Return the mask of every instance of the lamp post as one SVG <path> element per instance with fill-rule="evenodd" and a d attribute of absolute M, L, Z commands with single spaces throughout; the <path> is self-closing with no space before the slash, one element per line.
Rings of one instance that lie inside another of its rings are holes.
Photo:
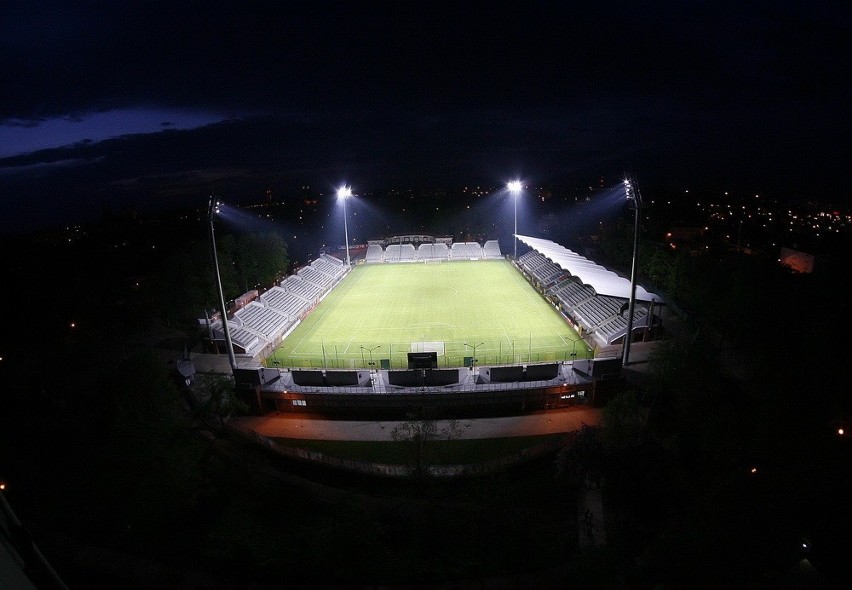
<path fill-rule="evenodd" d="M 522 189 L 522 185 L 520 181 L 516 180 L 508 183 L 507 187 L 511 194 L 512 192 L 514 203 L 514 230 L 513 235 L 514 259 L 517 260 L 517 202 Z"/>
<path fill-rule="evenodd" d="M 343 186 L 338 189 L 337 194 L 339 200 L 340 198 L 343 202 L 344 226 L 346 245 L 346 265 L 347 267 L 351 266 L 349 250 L 348 229 L 346 206 L 346 199 L 352 195 L 351 187 Z"/>
<path fill-rule="evenodd" d="M 472 345 L 465 342 L 464 345 L 473 349 L 473 354 L 471 366 L 471 370 L 473 370 L 477 361 L 476 354 L 476 348 L 481 345 L 485 343 L 481 342 L 477 344 L 472 344 Z"/>
<path fill-rule="evenodd" d="M 369 347 L 360 346 L 360 348 L 362 352 L 362 363 L 364 362 L 363 351 L 367 350 L 369 354 L 369 366 L 373 368 L 374 364 L 372 357 L 372 352 L 380 347 L 381 346 L 377 345 L 371 348 Z"/>
<path fill-rule="evenodd" d="M 569 354 L 572 358 L 572 362 L 576 361 L 576 357 L 578 356 L 577 345 L 578 343 L 583 342 L 583 347 L 584 351 L 582 353 L 585 358 L 589 358 L 589 356 L 592 352 L 592 350 L 582 336 L 577 339 L 572 341 L 572 352 Z"/>
<path fill-rule="evenodd" d="M 227 352 L 232 372 L 236 370 L 236 362 L 228 323 L 227 312 L 222 286 L 215 239 L 214 222 L 214 216 L 219 213 L 220 203 L 212 195 L 209 200 L 208 213 L 209 229 L 216 281 L 217 285 L 223 330 L 225 338 Z"/>
<path fill-rule="evenodd" d="M 638 268 L 638 243 L 640 214 L 642 203 L 641 196 L 638 189 L 630 178 L 626 176 L 623 182 L 627 199 L 634 209 L 634 223 L 633 250 L 631 274 L 631 283 L 628 313 L 627 331 L 625 335 L 623 353 L 622 366 L 627 366 L 629 362 L 630 345 L 632 340 L 633 320 L 635 304 L 636 285 Z"/>

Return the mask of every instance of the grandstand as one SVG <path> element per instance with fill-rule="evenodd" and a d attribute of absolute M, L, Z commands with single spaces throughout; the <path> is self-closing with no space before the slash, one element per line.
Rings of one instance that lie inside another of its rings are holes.
<path fill-rule="evenodd" d="M 384 257 L 385 261 L 391 263 L 399 262 L 401 258 L 400 245 L 398 244 L 390 244 L 385 248 L 385 252 Z"/>
<path fill-rule="evenodd" d="M 451 247 L 450 254 L 451 259 L 458 260 L 475 260 L 483 258 L 483 250 L 481 245 L 476 242 L 454 242 Z"/>
<path fill-rule="evenodd" d="M 242 327 L 250 329 L 260 335 L 266 340 L 274 340 L 281 335 L 291 322 L 290 318 L 287 314 L 268 306 L 252 302 L 247 306 L 237 311 L 234 315 L 234 322 Z"/>
<path fill-rule="evenodd" d="M 531 248 L 515 261 L 516 268 L 553 304 L 590 344 L 607 346 L 623 342 L 628 325 L 626 314 L 631 281 L 549 240 L 518 235 L 519 241 Z M 260 296 L 259 300 L 252 302 L 235 312 L 229 323 L 232 339 L 240 354 L 261 361 L 347 273 L 347 266 L 338 259 L 324 254 Z M 383 247 L 378 241 L 368 245 L 365 263 L 394 263 L 426 261 L 481 260 L 502 258 L 497 240 L 487 240 L 483 246 L 477 242 L 452 242 L 449 247 L 445 242 L 425 241 L 416 246 L 397 237 Z M 661 325 L 661 319 L 654 310 L 663 304 L 662 298 L 637 285 L 633 319 L 634 338 L 651 333 Z M 213 322 L 214 339 L 224 339 L 221 322 Z M 416 236 L 423 241 L 429 236 Z"/>
<path fill-rule="evenodd" d="M 630 281 L 570 250 L 549 240 L 519 235 L 516 237 L 533 250 L 563 270 L 569 275 L 578 277 L 583 283 L 592 287 L 597 294 L 625 298 L 630 298 L 631 281 Z M 637 300 L 645 302 L 662 302 L 662 298 L 637 285 L 636 294 Z"/>
<path fill-rule="evenodd" d="M 610 345 L 622 342 L 626 335 L 628 324 L 625 314 L 630 296 L 631 281 L 551 241 L 519 235 L 518 239 L 532 249 L 518 258 L 518 266 L 528 277 L 544 287 L 544 292 L 558 303 L 561 311 L 601 345 Z M 662 298 L 637 284 L 633 318 L 634 339 L 637 333 L 649 332 L 661 325 L 661 318 L 653 312 L 663 304 Z"/>
<path fill-rule="evenodd" d="M 362 263 L 391 270 L 395 264 L 440 261 L 448 263 L 430 270 L 447 274 L 453 268 L 466 269 L 460 277 L 487 270 L 489 264 L 511 271 L 499 280 L 511 282 L 511 273 L 520 273 L 527 281 L 493 284 L 480 279 L 477 288 L 500 294 L 523 283 L 544 308 L 540 313 L 557 313 L 577 336 L 562 337 L 553 350 L 542 345 L 545 331 L 534 338 L 531 326 L 527 351 L 515 346 L 519 335 L 504 336 L 499 348 L 465 332 L 458 341 L 430 341 L 435 328 L 450 320 L 439 315 L 467 296 L 457 292 L 452 273 L 433 280 L 429 287 L 401 286 L 401 305 L 411 312 L 426 303 L 421 297 L 446 297 L 446 304 L 437 303 L 429 317 L 398 315 L 375 295 L 363 299 L 363 317 L 349 315 L 333 325 L 352 335 L 347 342 L 328 340 L 316 342 L 317 352 L 299 361 L 275 351 L 307 320 L 324 316 L 310 316 L 312 310 L 323 301 L 352 270 L 335 257 L 322 255 L 235 312 L 228 322 L 240 371 L 259 372 L 251 381 L 259 387 L 257 399 L 269 410 L 296 411 L 322 406 L 326 412 L 350 412 L 373 395 L 383 400 L 369 403 L 401 413 L 415 391 L 438 394 L 453 407 L 487 406 L 494 412 L 545 409 L 584 402 L 595 381 L 620 372 L 620 359 L 592 352 L 625 342 L 630 281 L 549 240 L 518 235 L 518 241 L 529 249 L 510 264 L 504 260 L 497 240 L 450 242 L 417 235 L 417 245 L 401 237 L 369 243 Z M 637 285 L 632 339 L 652 338 L 660 331 L 662 298 Z M 442 364 L 424 368 L 405 366 L 405 354 L 438 351 Z M 403 326 L 394 326 L 393 320 L 432 326 L 409 340 L 392 341 Z M 371 336 L 353 335 L 374 317 L 387 318 Z M 341 293 L 359 293 L 360 278 L 354 278 Z M 213 340 L 224 341 L 221 322 L 212 323 Z M 479 313 L 479 305 L 465 309 L 464 316 Z M 392 283 L 383 286 L 377 294 L 395 290 Z M 525 329 L 535 316 L 521 317 Z M 414 275 L 426 273 L 411 266 Z M 307 338 L 303 329 L 297 343 Z M 484 261 L 469 268 L 470 261 Z M 396 270 L 386 275 L 394 280 Z"/>
<path fill-rule="evenodd" d="M 291 275 L 281 282 L 281 287 L 290 293 L 302 298 L 307 301 L 316 301 L 323 292 L 321 286 L 306 279 L 299 275 Z"/>
<path fill-rule="evenodd" d="M 368 245 L 365 257 L 365 261 L 369 263 L 384 262 L 384 251 L 381 245 L 372 243 Z"/>
<path fill-rule="evenodd" d="M 275 286 L 260 296 L 261 301 L 266 305 L 279 311 L 287 315 L 294 320 L 299 317 L 308 309 L 311 304 L 311 299 L 299 295 L 284 288 L 279 286 Z"/>
<path fill-rule="evenodd" d="M 320 258 L 312 262 L 310 266 L 322 273 L 329 276 L 334 280 L 341 278 L 346 273 L 346 267 L 343 261 L 323 253 Z"/>
<path fill-rule="evenodd" d="M 449 260 L 449 253 L 446 244 L 442 243 L 423 243 L 418 246 L 417 251 L 417 259 L 424 261 L 432 261 Z"/>
<path fill-rule="evenodd" d="M 453 242 L 449 244 L 445 241 L 440 241 L 430 236 L 399 236 L 385 240 L 379 240 L 368 242 L 364 263 L 389 263 L 406 262 L 462 260 L 493 259 L 503 259 L 497 240 L 488 240 L 483 246 L 477 242 Z M 407 242 L 406 239 L 425 240 L 418 243 Z"/>
<path fill-rule="evenodd" d="M 564 270 L 541 253 L 536 251 L 531 251 L 519 257 L 519 262 L 523 269 L 533 276 L 542 285 L 548 286 L 556 282 L 556 280 L 566 273 Z"/>
<path fill-rule="evenodd" d="M 487 259 L 498 259 L 502 258 L 502 254 L 497 240 L 487 240 L 483 246 L 483 257 Z"/>
<path fill-rule="evenodd" d="M 333 277 L 319 270 L 313 266 L 307 266 L 300 269 L 297 274 L 304 280 L 317 286 L 323 290 L 330 288 L 333 282 Z"/>
<path fill-rule="evenodd" d="M 253 301 L 235 311 L 232 318 L 228 320 L 228 327 L 235 353 L 247 360 L 262 361 L 274 348 L 305 316 L 345 275 L 348 269 L 343 262 L 331 256 L 324 254 L 309 264 L 259 296 L 259 301 Z M 220 343 L 224 349 L 224 328 L 220 319 L 210 324 L 214 343 Z"/>

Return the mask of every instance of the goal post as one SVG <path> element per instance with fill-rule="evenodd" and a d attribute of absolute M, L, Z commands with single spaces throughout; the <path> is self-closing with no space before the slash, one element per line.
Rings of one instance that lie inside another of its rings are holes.
<path fill-rule="evenodd" d="M 410 346 L 410 352 L 415 353 L 424 353 L 433 352 L 440 356 L 444 356 L 445 352 L 445 343 L 442 341 L 423 341 L 419 342 L 412 342 Z"/>

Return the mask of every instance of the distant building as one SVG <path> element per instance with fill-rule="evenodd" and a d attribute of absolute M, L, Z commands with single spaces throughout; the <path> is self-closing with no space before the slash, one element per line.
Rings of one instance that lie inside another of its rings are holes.
<path fill-rule="evenodd" d="M 780 252 L 779 261 L 781 264 L 789 268 L 795 272 L 804 273 L 813 273 L 815 264 L 815 256 L 790 248 L 782 247 Z"/>
<path fill-rule="evenodd" d="M 700 249 L 706 245 L 706 228 L 702 227 L 673 227 L 666 233 L 665 238 L 666 243 L 673 247 L 680 247 L 691 251 Z"/>
<path fill-rule="evenodd" d="M 192 360 L 188 358 L 182 358 L 177 360 L 176 367 L 181 379 L 185 386 L 189 387 L 195 380 L 196 369 Z"/>

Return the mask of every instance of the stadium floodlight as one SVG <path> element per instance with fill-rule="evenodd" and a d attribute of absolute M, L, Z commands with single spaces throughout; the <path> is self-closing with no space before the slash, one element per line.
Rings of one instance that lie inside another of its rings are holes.
<path fill-rule="evenodd" d="M 214 223 L 214 218 L 220 211 L 220 203 L 215 197 L 211 196 L 209 201 L 208 212 L 209 229 L 216 281 L 217 285 L 221 317 L 227 352 L 230 365 L 233 373 L 236 368 L 236 362 L 228 323 L 227 312 L 222 286 L 215 238 Z"/>
<path fill-rule="evenodd" d="M 348 229 L 347 221 L 346 202 L 347 198 L 352 197 L 352 192 L 350 187 L 344 185 L 339 188 L 337 192 L 338 199 L 342 200 L 343 202 L 344 227 L 346 244 L 346 265 L 347 267 L 351 266 L 349 250 Z"/>
<path fill-rule="evenodd" d="M 629 297 L 627 328 L 624 339 L 622 366 L 627 366 L 629 362 L 630 346 L 632 339 L 633 323 L 638 265 L 638 240 L 639 232 L 640 212 L 642 205 L 642 201 L 640 193 L 634 181 L 626 174 L 624 180 L 625 195 L 629 205 L 634 209 L 634 233 L 631 278 L 630 299 Z"/>
<path fill-rule="evenodd" d="M 477 361 L 476 354 L 476 348 L 484 344 L 484 342 L 481 342 L 477 344 L 469 344 L 465 342 L 463 346 L 469 347 L 473 349 L 473 353 L 471 365 L 471 370 L 473 370 Z"/>
<path fill-rule="evenodd" d="M 522 190 L 522 183 L 518 180 L 508 182 L 507 187 L 512 194 L 514 199 L 514 231 L 513 235 L 514 255 L 514 259 L 517 260 L 517 202 Z"/>

